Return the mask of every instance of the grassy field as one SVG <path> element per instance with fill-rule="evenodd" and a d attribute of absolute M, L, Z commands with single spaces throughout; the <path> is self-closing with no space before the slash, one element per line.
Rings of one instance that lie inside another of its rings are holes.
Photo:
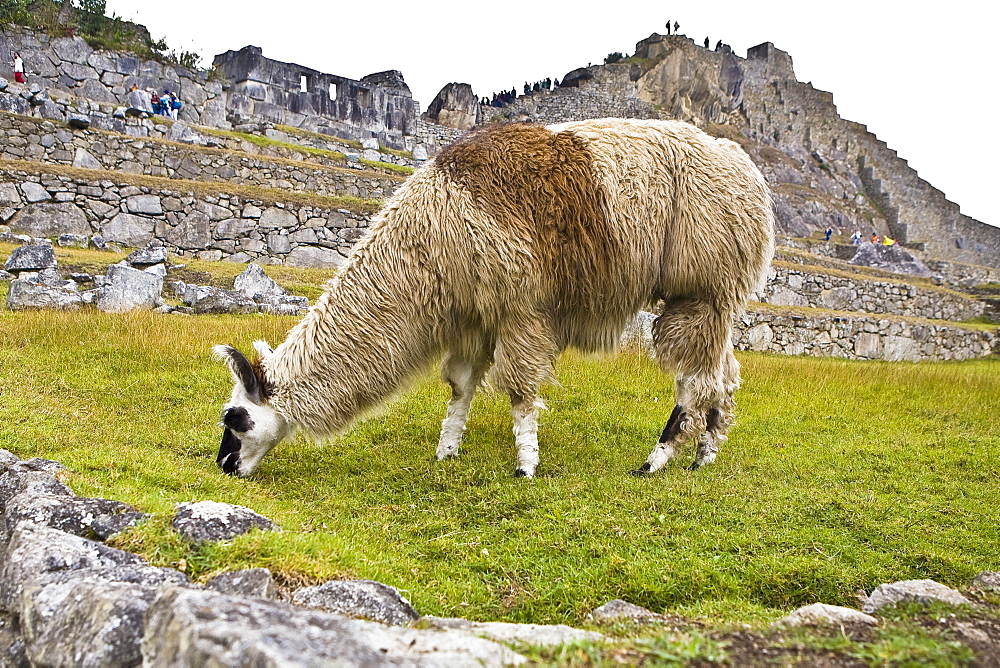
<path fill-rule="evenodd" d="M 448 393 L 431 370 L 384 410 L 324 446 L 298 440 L 280 445 L 248 481 L 224 476 L 216 466 L 219 410 L 231 387 L 226 370 L 208 356 L 213 343 L 232 343 L 246 350 L 255 337 L 276 343 L 296 320 L 257 316 L 229 317 L 2 311 L 0 320 L 0 445 L 21 457 L 42 456 L 62 461 L 76 473 L 69 482 L 79 494 L 123 499 L 154 517 L 116 542 L 162 565 L 181 564 L 198 580 L 232 567 L 268 566 L 288 584 L 349 575 L 374 579 L 402 588 L 421 613 L 478 619 L 580 624 L 593 607 L 619 597 L 654 610 L 717 623 L 768 622 L 797 606 L 817 601 L 856 606 L 855 591 L 897 579 L 930 578 L 961 587 L 979 570 L 1000 569 L 1000 511 L 996 502 L 1000 479 L 1000 362 L 889 364 L 742 354 L 746 383 L 738 396 L 740 420 L 715 465 L 689 472 L 690 449 L 661 473 L 641 480 L 625 474 L 644 460 L 673 404 L 670 380 L 635 352 L 604 359 L 565 354 L 558 368 L 559 385 L 549 389 L 540 434 L 542 462 L 534 482 L 512 478 L 515 456 L 506 399 L 490 394 L 476 398 L 461 458 L 443 463 L 431 460 Z M 167 524 L 175 503 L 198 498 L 246 505 L 274 519 L 286 530 L 280 534 L 253 534 L 222 544 L 193 548 L 171 535 Z"/>

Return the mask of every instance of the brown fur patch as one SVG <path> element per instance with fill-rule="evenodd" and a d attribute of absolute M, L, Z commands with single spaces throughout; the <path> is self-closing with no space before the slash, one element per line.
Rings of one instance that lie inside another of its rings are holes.
<path fill-rule="evenodd" d="M 554 133 L 539 125 L 525 124 L 508 124 L 480 131 L 446 148 L 436 159 L 437 165 L 449 178 L 472 194 L 478 205 L 501 226 L 515 233 L 528 233 L 543 265 L 542 270 L 553 282 L 579 297 L 598 299 L 602 290 L 601 279 L 608 276 L 616 243 L 608 233 L 605 218 L 605 195 L 593 177 L 592 157 L 582 139 L 571 133 Z M 560 301 L 570 295 L 559 294 Z"/>

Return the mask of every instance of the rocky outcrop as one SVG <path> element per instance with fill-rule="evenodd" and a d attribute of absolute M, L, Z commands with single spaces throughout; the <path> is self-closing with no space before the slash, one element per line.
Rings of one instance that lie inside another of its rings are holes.
<path fill-rule="evenodd" d="M 443 126 L 464 131 L 471 129 L 480 119 L 480 108 L 479 101 L 469 84 L 455 83 L 449 83 L 441 89 L 422 116 L 424 120 Z"/>

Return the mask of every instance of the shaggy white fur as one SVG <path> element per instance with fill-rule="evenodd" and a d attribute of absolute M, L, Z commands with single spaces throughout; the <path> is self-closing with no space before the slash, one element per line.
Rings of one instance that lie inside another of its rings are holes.
<path fill-rule="evenodd" d="M 410 377 L 444 352 L 442 375 L 453 389 L 437 449 L 438 459 L 457 455 L 475 388 L 485 381 L 511 396 L 519 476 L 533 477 L 538 461 L 537 422 L 540 386 L 549 378 L 556 355 L 569 345 L 592 351 L 613 348 L 625 324 L 640 308 L 659 302 L 662 310 L 653 330 L 657 358 L 666 372 L 676 372 L 676 409 L 640 473 L 662 468 L 683 441 L 700 436 L 695 466 L 712 462 L 733 420 L 733 394 L 741 380 L 731 341 L 732 321 L 762 282 L 773 251 L 773 209 L 764 179 L 745 153 L 733 142 L 715 139 L 681 122 L 605 119 L 548 126 L 508 125 L 476 133 L 453 145 L 408 180 L 389 201 L 315 306 L 272 353 L 265 345 L 256 366 L 228 347 L 223 352 L 238 384 L 223 414 L 228 434 L 218 457 L 227 471 L 247 476 L 276 441 L 295 428 L 321 439 L 346 428 L 355 417 L 389 397 Z M 239 408 L 246 407 L 254 425 L 249 426 Z"/>

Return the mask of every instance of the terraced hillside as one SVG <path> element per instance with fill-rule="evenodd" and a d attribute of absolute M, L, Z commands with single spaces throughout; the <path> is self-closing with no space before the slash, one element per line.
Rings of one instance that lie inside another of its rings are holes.
<path fill-rule="evenodd" d="M 409 154 L 262 122 L 234 132 L 126 113 L 105 103 L 10 83 L 3 93 L 29 102 L 18 107 L 27 114 L 0 113 L 0 133 L 7 139 L 0 147 L 0 218 L 7 238 L 47 238 L 77 245 L 163 246 L 177 258 L 320 267 L 339 267 L 379 206 L 420 163 Z M 779 238 L 779 252 L 760 302 L 738 323 L 738 348 L 770 352 L 891 360 L 964 359 L 992 354 L 996 346 L 991 295 L 976 289 L 1000 282 L 1000 270 L 951 262 L 899 262 L 903 249 L 868 248 L 878 265 L 911 273 L 901 274 L 849 262 L 859 249 L 839 234 L 830 243 L 793 235 Z M 854 185 L 835 171 L 792 161 L 787 154 L 735 132 L 733 126 L 709 126 L 710 131 L 739 140 L 774 185 L 779 206 L 824 207 L 814 193 L 848 192 Z M 64 110 L 89 109 L 115 121 L 104 129 L 58 118 L 46 101 L 56 99 Z M 858 199 L 856 218 L 878 217 L 878 205 Z M 810 179 L 829 181 L 821 189 L 811 189 Z M 812 228 L 805 225 L 795 228 L 808 235 Z"/>

